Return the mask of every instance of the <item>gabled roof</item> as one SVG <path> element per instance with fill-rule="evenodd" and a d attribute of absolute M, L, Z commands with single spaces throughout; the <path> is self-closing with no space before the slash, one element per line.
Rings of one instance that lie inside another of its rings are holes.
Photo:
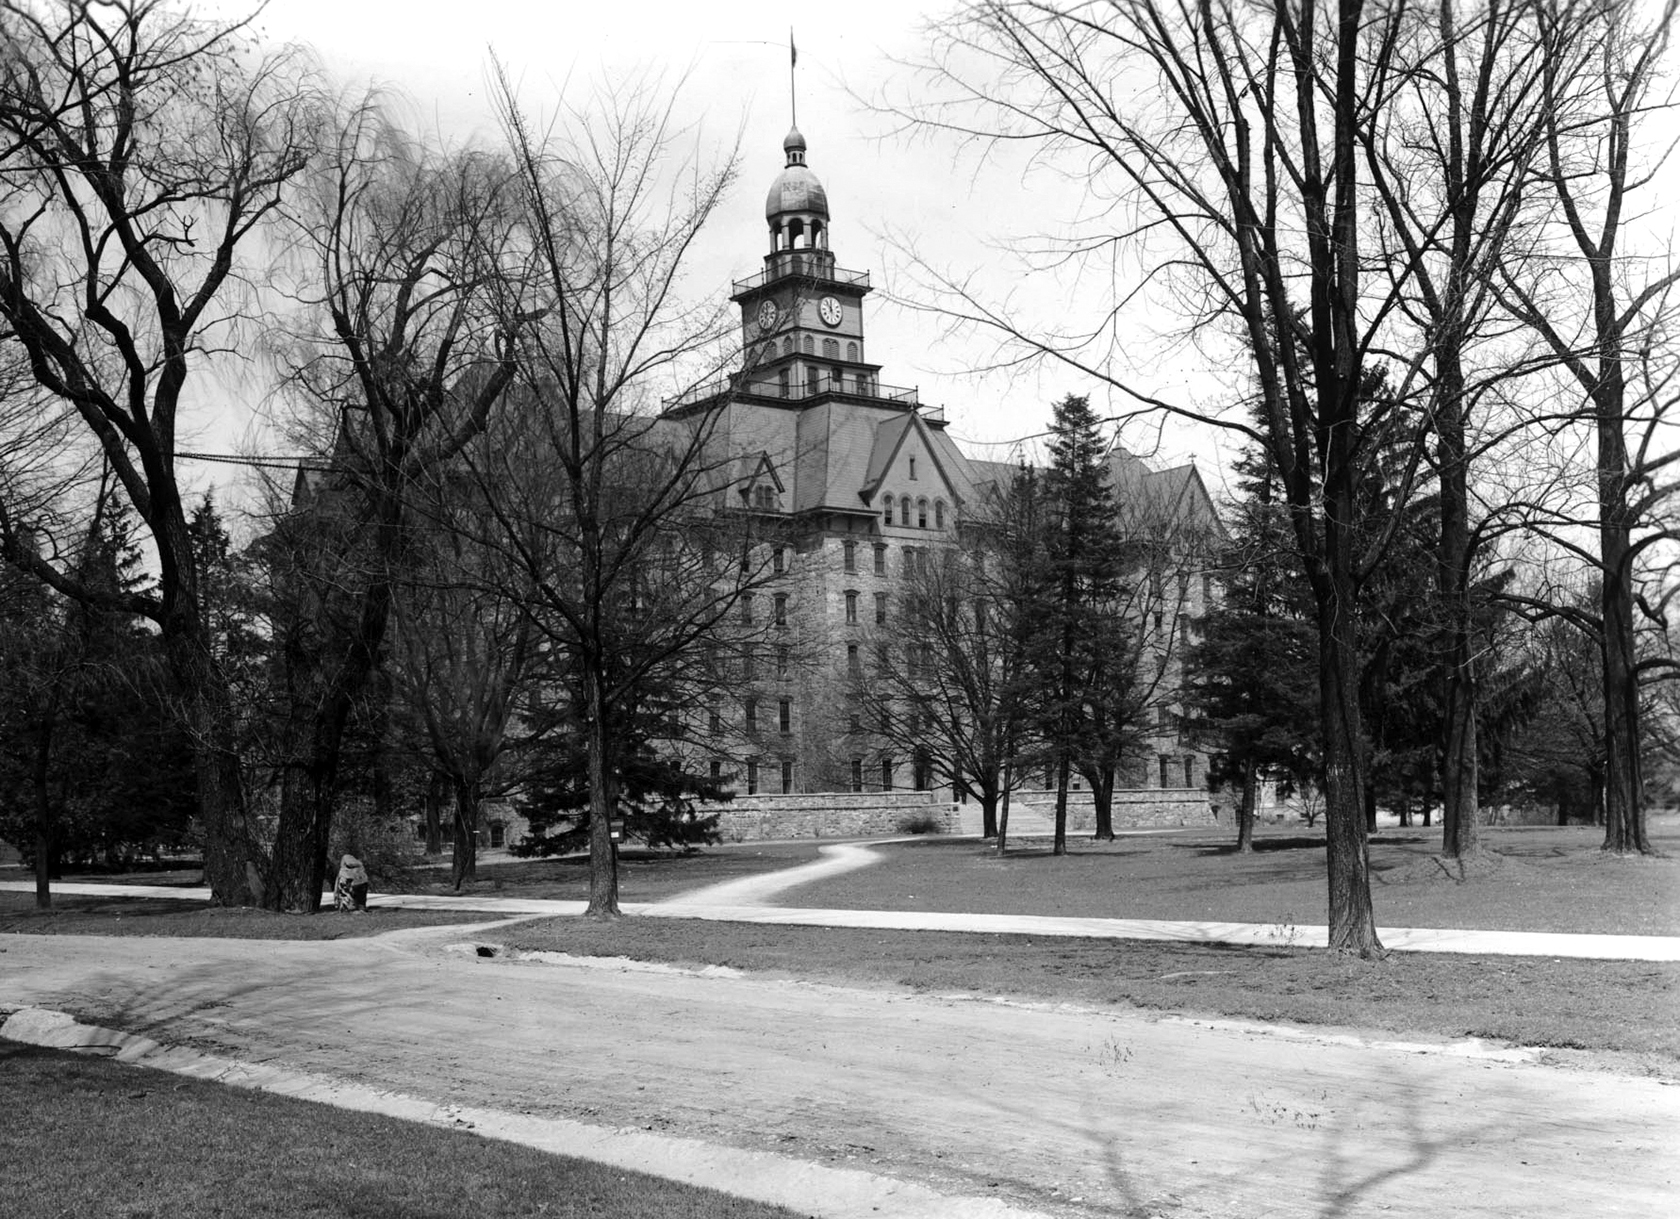
<path fill-rule="evenodd" d="M 873 444 L 863 484 L 859 489 L 859 496 L 866 504 L 871 502 L 901 448 L 915 417 L 913 412 L 886 419 L 877 426 Z"/>
<path fill-rule="evenodd" d="M 878 425 L 864 481 L 857 494 L 864 503 L 869 504 L 892 468 L 907 438 L 913 433 L 921 439 L 936 471 L 949 490 L 957 506 L 961 507 L 967 498 L 964 491 L 973 489 L 970 480 L 961 476 L 961 466 L 967 461 L 944 436 L 934 432 L 916 412 L 912 411 L 884 421 Z"/>
<path fill-rule="evenodd" d="M 755 453 L 743 454 L 737 461 L 737 471 L 733 482 L 749 484 L 761 478 L 768 478 L 773 484 L 779 494 L 786 492 L 786 488 L 768 452 L 763 449 Z"/>

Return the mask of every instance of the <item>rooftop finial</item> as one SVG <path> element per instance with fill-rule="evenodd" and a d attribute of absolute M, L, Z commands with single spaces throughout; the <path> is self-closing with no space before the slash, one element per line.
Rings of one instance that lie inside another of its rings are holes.
<path fill-rule="evenodd" d="M 797 129 L 797 100 L 795 80 L 795 72 L 797 64 L 797 50 L 794 38 L 793 29 L 790 24 L 789 38 L 790 56 L 790 107 L 793 127 Z"/>

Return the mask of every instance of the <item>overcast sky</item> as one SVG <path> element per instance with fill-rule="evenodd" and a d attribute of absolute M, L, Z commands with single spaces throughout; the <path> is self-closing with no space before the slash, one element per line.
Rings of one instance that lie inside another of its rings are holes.
<path fill-rule="evenodd" d="M 529 110 L 552 110 L 563 90 L 577 92 L 598 77 L 652 67 L 674 84 L 685 75 L 681 112 L 703 147 L 719 150 L 741 135 L 739 183 L 698 247 L 688 288 L 728 295 L 730 279 L 758 271 L 766 249 L 763 196 L 783 164 L 781 141 L 789 126 L 788 20 L 796 12 L 798 122 L 809 143 L 808 162 L 827 188 L 832 214 L 832 248 L 843 267 L 870 272 L 878 291 L 865 301 L 869 349 L 887 384 L 920 387 L 923 402 L 944 406 L 953 432 L 975 455 L 1007 459 L 1016 440 L 1044 431 L 1053 401 L 1069 392 L 1090 393 L 1099 407 L 1110 400 L 1102 387 L 1066 369 L 977 377 L 969 370 L 994 358 L 995 344 L 970 335 L 949 336 L 938 319 L 894 305 L 889 292 L 911 292 L 906 249 L 998 296 L 1008 295 L 1030 317 L 1049 326 L 1103 305 L 1116 288 L 1106 281 L 1091 283 L 1084 306 L 1065 283 L 1023 281 L 998 244 L 1053 227 L 1081 207 L 1081 192 L 1053 172 L 1026 173 L 1020 164 L 985 164 L 936 142 L 883 135 L 889 125 L 859 104 L 891 83 L 907 88 L 908 76 L 893 62 L 922 55 L 929 27 L 950 5 L 909 0 L 854 0 L 800 11 L 758 0 L 712 3 L 486 0 L 444 6 L 419 0 L 272 0 L 258 22 L 266 39 L 310 43 L 333 73 L 348 85 L 376 81 L 401 87 L 422 120 L 456 141 L 497 138 L 484 81 L 491 50 L 506 63 Z M 1228 392 L 1196 357 L 1139 328 L 1130 375 L 1147 391 L 1175 398 Z M 1179 427 L 1128 432 L 1124 441 L 1164 465 L 1196 459 L 1217 496 L 1221 477 L 1210 439 Z M 213 11 L 239 13 L 240 4 L 213 0 Z"/>

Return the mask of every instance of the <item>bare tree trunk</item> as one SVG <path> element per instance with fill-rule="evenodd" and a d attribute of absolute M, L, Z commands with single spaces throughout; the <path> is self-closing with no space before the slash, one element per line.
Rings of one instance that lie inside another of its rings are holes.
<path fill-rule="evenodd" d="M 1106 767 L 1101 776 L 1101 782 L 1092 784 L 1092 795 L 1095 812 L 1094 840 L 1113 841 L 1115 837 L 1112 816 L 1112 802 L 1115 782 L 1114 771 Z"/>
<path fill-rule="evenodd" d="M 197 803 L 203 830 L 205 882 L 212 891 L 212 903 L 224 906 L 253 906 L 259 904 L 264 891 L 263 860 L 246 823 L 240 760 L 228 745 L 229 716 L 226 687 L 198 631 L 176 622 L 172 630 L 167 614 L 161 637 L 183 702 L 186 722 L 193 742 Z"/>
<path fill-rule="evenodd" d="M 609 747 L 599 672 L 586 671 L 587 761 L 590 789 L 590 893 L 585 915 L 602 921 L 620 918 L 615 852 L 611 834 L 616 792 L 612 788 L 608 755 Z"/>
<path fill-rule="evenodd" d="M 1321 626 L 1320 687 L 1324 752 L 1329 948 L 1368 957 L 1383 952 L 1376 931 L 1369 887 L 1369 868 L 1364 805 L 1363 745 L 1358 701 L 1358 658 L 1353 621 L 1344 607 L 1351 608 L 1352 600 L 1333 595 L 1320 604 Z"/>
<path fill-rule="evenodd" d="M 1651 854 L 1643 803 L 1642 764 L 1639 741 L 1640 718 L 1631 574 L 1633 562 L 1623 482 L 1627 459 L 1619 417 L 1612 426 L 1601 418 L 1599 429 L 1601 518 L 1599 531 L 1603 574 L 1601 592 L 1603 630 L 1602 658 L 1606 753 L 1603 850 L 1618 853 Z"/>
<path fill-rule="evenodd" d="M 49 785 L 49 774 L 52 734 L 52 721 L 49 714 L 44 714 L 38 727 L 35 753 L 32 769 L 35 808 L 34 847 L 35 903 L 37 909 L 49 909 L 52 903 L 50 887 L 53 819 Z"/>
<path fill-rule="evenodd" d="M 338 771 L 345 723 L 351 701 L 340 692 L 307 722 L 310 739 L 307 760 L 288 783 L 283 784 L 280 814 L 275 836 L 269 889 L 264 904 L 273 910 L 314 913 L 319 910 L 326 873 L 326 858 L 336 802 Z"/>
<path fill-rule="evenodd" d="M 429 777 L 424 805 L 425 837 L 424 854 L 430 857 L 441 855 L 443 851 L 442 828 L 442 807 L 448 782 L 447 777 L 434 770 Z"/>
<path fill-rule="evenodd" d="M 1441 538 L 1439 560 L 1439 583 L 1448 623 L 1446 699 L 1443 718 L 1441 771 L 1443 794 L 1442 853 L 1449 858 L 1465 858 L 1478 852 L 1478 749 L 1476 716 L 1477 688 L 1475 679 L 1469 582 L 1469 535 L 1462 374 L 1453 359 L 1450 372 L 1455 384 L 1444 391 L 1438 424 L 1441 474 Z"/>
<path fill-rule="evenodd" d="M 1003 774 L 1003 786 L 998 817 L 995 849 L 1000 857 L 1006 852 L 1009 813 L 1014 780 L 1014 771 L 1013 760 L 1005 764 Z M 1013 758 L 1013 747 L 1009 755 Z"/>
<path fill-rule="evenodd" d="M 1253 839 L 1258 789 L 1257 765 L 1251 760 L 1247 760 L 1244 764 L 1241 793 L 1237 814 L 1237 825 L 1238 833 L 1236 849 L 1239 854 L 1252 853 L 1254 849 Z"/>
<path fill-rule="evenodd" d="M 455 793 L 454 838 L 454 854 L 452 866 L 452 887 L 458 891 L 476 880 L 477 825 L 479 805 L 479 785 L 476 779 L 469 780 L 456 777 L 453 782 Z"/>
<path fill-rule="evenodd" d="M 1068 791 L 1070 780 L 1071 764 L 1065 746 L 1058 750 L 1056 769 L 1056 791 L 1053 848 L 1053 855 L 1059 856 L 1067 854 L 1066 830 L 1067 816 Z"/>

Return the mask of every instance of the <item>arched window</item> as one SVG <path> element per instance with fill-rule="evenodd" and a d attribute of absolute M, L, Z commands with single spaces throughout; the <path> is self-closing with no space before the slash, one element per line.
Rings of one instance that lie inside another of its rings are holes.
<path fill-rule="evenodd" d="M 813 336 L 805 335 L 802 341 L 802 349 L 805 354 L 813 354 L 815 349 Z"/>
<path fill-rule="evenodd" d="M 824 358 L 830 360 L 837 360 L 839 357 L 839 344 L 837 340 L 830 338 L 824 338 L 822 352 Z"/>
<path fill-rule="evenodd" d="M 883 523 L 890 526 L 893 522 L 893 515 L 894 501 L 892 495 L 886 495 L 883 500 Z"/>
<path fill-rule="evenodd" d="M 935 509 L 935 528 L 942 530 L 945 528 L 945 503 L 941 500 L 936 500 L 934 505 Z"/>
<path fill-rule="evenodd" d="M 859 350 L 856 342 L 848 342 L 846 346 L 846 359 L 850 362 L 857 362 L 859 358 Z"/>
<path fill-rule="evenodd" d="M 791 335 L 782 339 L 781 353 L 784 355 L 790 355 L 793 351 L 793 341 Z"/>
<path fill-rule="evenodd" d="M 919 500 L 917 504 L 918 527 L 924 529 L 928 528 L 928 503 L 925 498 Z"/>
<path fill-rule="evenodd" d="M 909 527 L 910 523 L 911 509 L 911 503 L 910 498 L 906 497 L 900 500 L 900 515 L 899 522 L 902 527 Z"/>
<path fill-rule="evenodd" d="M 908 458 L 908 475 L 911 480 L 916 480 L 917 476 L 916 461 L 915 455 Z"/>

